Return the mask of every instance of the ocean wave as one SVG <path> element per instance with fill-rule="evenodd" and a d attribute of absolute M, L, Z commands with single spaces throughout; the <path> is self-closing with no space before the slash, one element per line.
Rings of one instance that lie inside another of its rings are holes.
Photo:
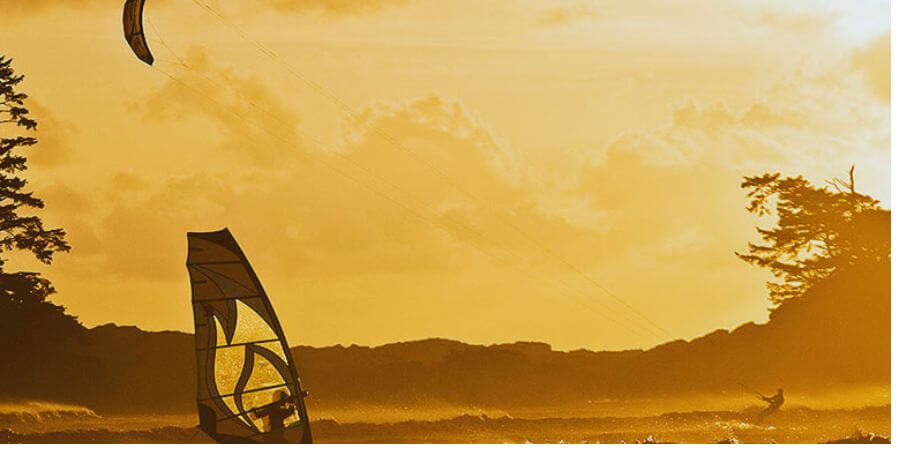
<path fill-rule="evenodd" d="M 341 422 L 331 419 L 319 419 L 312 422 L 313 435 L 318 443 L 551 443 L 565 442 L 574 443 L 758 443 L 889 442 L 890 426 L 890 406 L 851 410 L 832 410 L 788 409 L 767 424 L 754 424 L 743 419 L 756 411 L 700 411 L 641 417 L 555 418 L 524 419 L 509 416 L 491 417 L 485 414 L 465 414 L 453 418 L 430 421 L 408 421 L 389 423 Z M 113 429 L 125 423 L 112 424 L 114 418 L 90 421 L 97 426 L 33 433 L 0 429 L 0 442 L 45 443 L 191 443 L 212 442 L 194 426 L 162 426 L 144 429 Z M 134 426 L 146 426 L 148 422 L 146 417 L 135 417 Z M 850 435 L 854 429 L 867 431 Z M 167 423 L 162 419 L 154 423 Z"/>
<path fill-rule="evenodd" d="M 101 418 L 94 411 L 89 408 L 82 406 L 40 401 L 23 401 L 14 403 L 0 403 L 0 426 L 12 426 L 20 424 L 36 423 L 77 418 Z"/>

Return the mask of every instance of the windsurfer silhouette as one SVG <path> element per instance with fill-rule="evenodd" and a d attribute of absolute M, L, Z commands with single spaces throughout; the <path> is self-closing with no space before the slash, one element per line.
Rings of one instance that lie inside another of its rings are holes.
<path fill-rule="evenodd" d="M 265 418 L 269 425 L 269 429 L 265 436 L 264 441 L 268 443 L 286 443 L 284 436 L 284 421 L 294 413 L 294 406 L 288 402 L 293 398 L 285 391 L 281 390 L 273 392 L 273 403 L 258 410 L 252 413 L 258 418 Z"/>
<path fill-rule="evenodd" d="M 757 423 L 761 423 L 763 419 L 774 413 L 779 410 L 785 401 L 783 393 L 783 389 L 779 388 L 776 394 L 770 397 L 767 397 L 761 394 L 757 393 L 760 399 L 768 403 L 770 405 L 760 413 L 757 419 Z"/>

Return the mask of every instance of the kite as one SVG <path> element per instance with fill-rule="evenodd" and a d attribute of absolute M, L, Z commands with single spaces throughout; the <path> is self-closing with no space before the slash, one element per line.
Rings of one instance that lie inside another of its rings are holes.
<path fill-rule="evenodd" d="M 143 27 L 143 20 L 142 18 L 145 0 L 126 0 L 124 7 L 123 18 L 123 22 L 125 38 L 131 48 L 138 58 L 147 64 L 153 66 L 154 58 L 148 46 Z"/>

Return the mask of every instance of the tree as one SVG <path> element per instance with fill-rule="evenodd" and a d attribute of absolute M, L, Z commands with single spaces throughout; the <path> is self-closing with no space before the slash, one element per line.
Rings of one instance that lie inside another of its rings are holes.
<path fill-rule="evenodd" d="M 79 335 L 83 328 L 74 317 L 65 313 L 63 307 L 51 303 L 46 299 L 55 291 L 50 281 L 33 272 L 7 272 L 5 253 L 16 250 L 29 252 L 44 264 L 51 264 L 55 252 L 68 252 L 70 248 L 62 229 L 46 229 L 40 217 L 32 213 L 44 207 L 44 203 L 31 192 L 26 190 L 27 182 L 23 177 L 27 167 L 27 157 L 21 152 L 38 143 L 36 137 L 20 135 L 36 130 L 37 122 L 31 118 L 24 102 L 28 96 L 17 90 L 17 86 L 25 77 L 14 73 L 11 59 L 0 56 L 0 340 L 10 348 L 5 357 L 12 361 L 28 358 L 34 353 L 53 348 L 62 340 Z M 7 130 L 11 130 L 12 137 L 6 137 Z"/>
<path fill-rule="evenodd" d="M 770 300 L 777 305 L 799 296 L 837 270 L 868 263 L 888 262 L 890 255 L 890 212 L 879 207 L 879 202 L 871 197 L 856 192 L 852 167 L 848 181 L 837 179 L 828 180 L 828 187 L 816 187 L 803 177 L 785 177 L 778 173 L 745 178 L 740 187 L 748 190 L 749 205 L 746 210 L 760 216 L 771 215 L 773 203 L 778 222 L 772 229 L 756 228 L 764 243 L 760 244 L 748 243 L 749 251 L 745 254 L 735 253 L 744 261 L 770 270 L 780 281 L 769 283 Z"/>
<path fill-rule="evenodd" d="M 61 229 L 45 229 L 39 216 L 21 214 L 27 209 L 42 209 L 45 204 L 32 193 L 24 190 L 28 183 L 18 175 L 27 170 L 27 158 L 17 151 L 34 145 L 38 142 L 34 136 L 19 136 L 0 138 L 0 252 L 15 249 L 29 251 L 41 262 L 51 264 L 54 253 L 60 251 L 66 252 L 71 249 L 65 239 L 65 232 Z M 15 74 L 11 65 L 11 59 L 0 57 L 0 125 L 10 125 L 28 130 L 36 130 L 38 123 L 29 117 L 29 113 L 24 104 L 27 95 L 16 90 L 17 85 L 23 80 L 25 76 Z M 0 256 L 0 272 L 7 261 Z"/>
<path fill-rule="evenodd" d="M 19 364 L 20 370 L 25 360 L 33 359 L 35 353 L 40 354 L 53 350 L 68 339 L 81 336 L 82 327 L 73 316 L 66 314 L 63 307 L 47 301 L 47 297 L 55 292 L 49 281 L 34 273 L 17 272 L 12 274 L 0 273 L 0 341 L 11 351 L 5 355 L 9 362 Z"/>

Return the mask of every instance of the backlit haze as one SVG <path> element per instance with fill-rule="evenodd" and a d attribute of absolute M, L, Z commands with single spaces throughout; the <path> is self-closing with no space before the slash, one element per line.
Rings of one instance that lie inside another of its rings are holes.
<path fill-rule="evenodd" d="M 11 260 L 9 269 L 43 271 L 60 291 L 52 298 L 90 326 L 110 322 L 153 330 L 192 329 L 185 232 L 230 228 L 258 273 L 293 345 L 374 344 L 436 336 L 484 344 L 522 340 L 544 341 L 559 349 L 614 349 L 643 347 L 767 318 L 766 273 L 736 259 L 763 221 L 746 213 L 740 177 L 774 171 L 805 176 L 818 185 L 856 165 L 857 190 L 889 203 L 889 2 L 690 1 L 362 0 L 179 1 L 147 0 L 144 25 L 157 62 L 152 69 L 136 59 L 121 36 L 121 1 L 0 1 L 0 53 L 13 58 L 39 129 L 28 176 L 34 191 L 46 201 L 45 224 L 67 229 L 73 252 L 59 255 L 50 269 L 26 258 Z"/>

